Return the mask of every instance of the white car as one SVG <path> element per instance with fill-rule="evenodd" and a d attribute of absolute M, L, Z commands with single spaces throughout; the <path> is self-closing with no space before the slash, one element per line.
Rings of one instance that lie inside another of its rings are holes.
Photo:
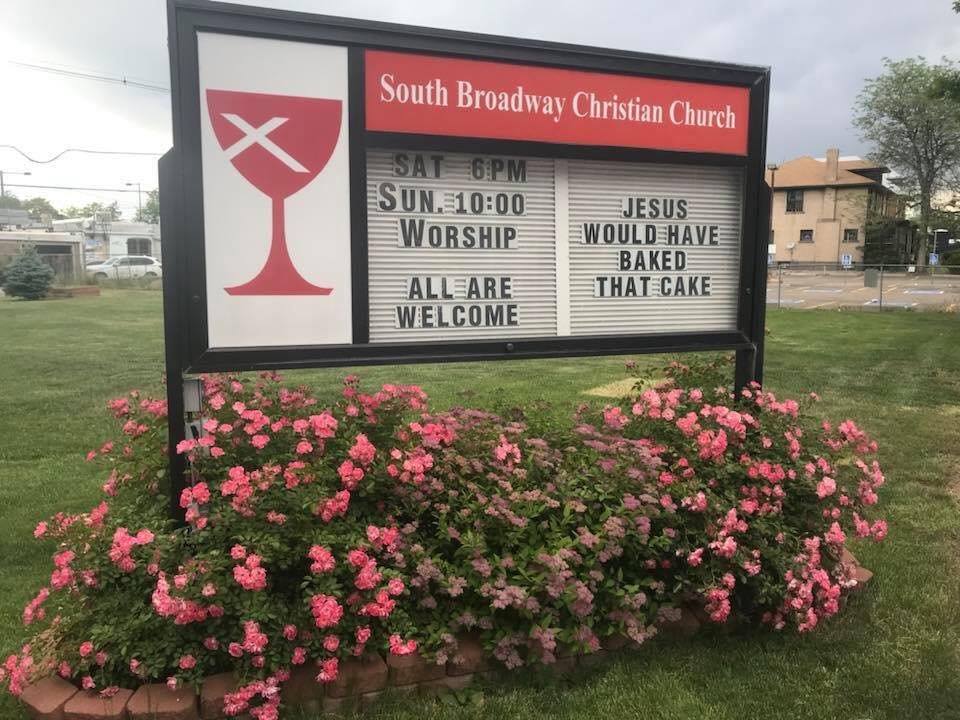
<path fill-rule="evenodd" d="M 87 265 L 85 269 L 88 277 L 94 280 L 148 278 L 157 278 L 162 277 L 162 265 L 158 259 L 148 256 L 131 256 L 113 257 L 103 261 Z"/>

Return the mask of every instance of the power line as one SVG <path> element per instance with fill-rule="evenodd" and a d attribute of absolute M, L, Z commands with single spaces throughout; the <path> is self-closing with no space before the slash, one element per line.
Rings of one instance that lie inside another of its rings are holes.
<path fill-rule="evenodd" d="M 35 184 L 19 184 L 5 183 L 6 187 L 30 188 L 39 189 L 47 189 L 70 190 L 108 192 L 116 192 L 135 193 L 139 191 L 135 189 L 92 187 L 70 186 L 45 185 Z"/>
<path fill-rule="evenodd" d="M 101 76 L 116 77 L 113 75 L 109 75 L 101 68 L 88 67 L 47 61 L 37 61 L 29 62 L 22 60 L 10 59 L 11 62 L 29 67 L 45 68 L 50 68 L 57 71 L 64 71 L 81 73 Z M 152 78 L 128 75 L 124 77 L 156 86 L 166 87 L 160 81 L 156 81 Z"/>
<path fill-rule="evenodd" d="M 29 161 L 38 164 L 47 164 L 53 162 L 68 153 L 76 152 L 78 153 L 108 155 L 152 156 L 158 157 L 164 153 L 154 152 L 112 150 L 104 150 L 77 148 L 68 148 L 46 160 L 36 159 L 32 157 L 16 146 L 7 144 L 0 144 L 0 148 L 5 148 L 14 150 Z"/>
<path fill-rule="evenodd" d="M 59 68 L 47 65 L 34 64 L 10 60 L 11 64 L 26 68 L 63 76 L 135 87 L 161 93 L 167 93 L 171 92 L 167 87 L 139 81 L 128 78 L 124 76 L 117 77 L 89 72 L 83 72 Z"/>

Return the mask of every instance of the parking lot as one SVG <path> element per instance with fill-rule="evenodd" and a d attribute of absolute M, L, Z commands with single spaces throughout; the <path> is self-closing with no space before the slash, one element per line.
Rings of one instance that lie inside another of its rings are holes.
<path fill-rule="evenodd" d="M 900 267 L 890 270 L 877 271 L 876 287 L 867 286 L 863 269 L 837 270 L 797 270 L 775 268 L 768 274 L 767 305 L 775 307 L 806 309 L 856 308 L 863 309 L 880 308 L 882 287 L 882 307 L 918 310 L 960 310 L 960 276 L 938 272 L 910 272 L 905 268 Z"/>

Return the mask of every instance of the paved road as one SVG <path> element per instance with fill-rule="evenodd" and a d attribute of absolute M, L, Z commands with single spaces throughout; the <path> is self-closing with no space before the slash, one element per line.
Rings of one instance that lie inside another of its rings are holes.
<path fill-rule="evenodd" d="M 768 279 L 767 304 L 771 306 L 806 309 L 827 308 L 864 308 L 879 307 L 880 287 L 864 287 L 864 271 L 831 271 L 823 272 L 795 271 L 770 272 Z M 960 311 L 960 275 L 939 274 L 919 276 L 913 273 L 885 271 L 883 275 L 883 307 L 921 310 L 928 309 Z"/>

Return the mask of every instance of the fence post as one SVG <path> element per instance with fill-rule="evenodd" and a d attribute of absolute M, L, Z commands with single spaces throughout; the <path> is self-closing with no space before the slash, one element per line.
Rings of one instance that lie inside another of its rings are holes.
<path fill-rule="evenodd" d="M 883 282 L 884 270 L 884 266 L 881 262 L 880 270 L 879 283 L 879 310 L 882 311 L 883 309 Z"/>
<path fill-rule="evenodd" d="M 778 292 L 777 305 L 778 309 L 782 309 L 781 299 L 782 297 L 782 286 L 783 266 L 778 264 Z"/>

